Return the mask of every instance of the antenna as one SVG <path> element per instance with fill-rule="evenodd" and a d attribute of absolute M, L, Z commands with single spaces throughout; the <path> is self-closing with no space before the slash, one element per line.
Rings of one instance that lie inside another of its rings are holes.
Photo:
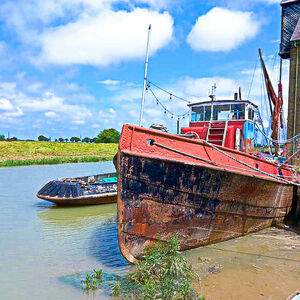
<path fill-rule="evenodd" d="M 212 100 L 216 100 L 216 93 L 215 95 L 216 91 L 216 89 L 217 87 L 215 82 L 213 86 L 212 85 L 211 94 L 209 96 Z"/>
<path fill-rule="evenodd" d="M 147 76 L 148 66 L 150 47 L 150 41 L 151 29 L 151 25 L 150 23 L 148 30 L 147 48 L 146 52 L 145 69 L 144 82 L 142 95 L 141 104 L 140 115 L 139 126 L 143 126 L 143 116 L 145 97 L 146 88 L 147 80 Z"/>

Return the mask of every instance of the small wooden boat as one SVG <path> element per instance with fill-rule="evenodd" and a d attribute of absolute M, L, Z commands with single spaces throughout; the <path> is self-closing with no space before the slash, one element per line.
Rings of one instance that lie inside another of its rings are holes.
<path fill-rule="evenodd" d="M 37 197 L 44 200 L 52 202 L 58 205 L 76 206 L 77 205 L 93 205 L 111 203 L 117 202 L 117 173 L 109 173 L 107 174 L 103 174 L 73 178 L 62 178 L 51 181 L 41 188 L 37 194 Z"/>

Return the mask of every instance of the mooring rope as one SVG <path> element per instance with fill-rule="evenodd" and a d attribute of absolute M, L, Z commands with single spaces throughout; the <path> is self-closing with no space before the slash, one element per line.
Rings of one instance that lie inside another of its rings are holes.
<path fill-rule="evenodd" d="M 251 169 L 256 173 L 260 173 L 287 184 L 300 186 L 300 184 L 290 181 L 284 179 L 280 177 L 263 171 L 249 165 L 229 155 L 223 151 L 214 146 L 210 143 L 204 140 L 199 140 L 204 143 L 226 156 L 247 167 Z M 235 169 L 244 171 L 251 172 L 250 170 L 237 167 L 216 162 L 202 158 L 199 157 L 170 147 L 157 143 L 153 141 L 152 140 L 151 145 L 155 145 L 157 146 L 176 153 L 196 159 L 211 164 L 219 166 L 229 167 Z"/>
<path fill-rule="evenodd" d="M 294 184 L 298 186 L 300 186 L 300 184 L 289 181 L 286 180 L 276 175 L 270 174 L 268 173 L 251 166 L 251 165 L 248 164 L 243 162 L 240 160 L 228 154 L 212 144 L 204 140 L 200 140 L 205 143 L 217 151 L 235 161 L 241 164 L 254 170 L 256 170 L 260 173 L 282 181 L 288 184 Z"/>

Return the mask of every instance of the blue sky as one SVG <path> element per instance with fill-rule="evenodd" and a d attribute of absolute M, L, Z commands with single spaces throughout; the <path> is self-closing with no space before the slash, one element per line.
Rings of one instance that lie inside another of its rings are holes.
<path fill-rule="evenodd" d="M 206 100 L 211 86 L 217 84 L 216 98 L 231 98 L 241 85 L 244 98 L 247 98 L 258 54 L 257 49 L 261 47 L 274 84 L 277 84 L 279 59 L 276 55 L 279 50 L 281 8 L 278 0 L 211 0 L 124 0 L 35 0 L 9 1 L 3 0 L 0 9 L 0 134 L 15 136 L 21 139 L 35 139 L 41 134 L 52 138 L 78 136 L 94 137 L 103 129 L 113 127 L 121 130 L 123 123 L 138 123 L 144 71 L 144 64 L 148 24 L 152 23 L 151 47 L 148 79 L 173 93 L 192 101 Z M 145 127 L 155 122 L 164 123 L 174 132 L 177 123 L 157 105 L 151 94 L 147 92 L 145 108 Z M 187 111 L 186 103 L 172 99 L 153 87 L 153 91 L 169 110 L 179 114 Z M 259 105 L 264 102 L 261 89 L 261 72 L 258 64 L 249 98 Z M 283 78 L 285 97 L 287 93 L 288 63 L 285 61 Z M 188 121 L 185 117 L 180 124 L 185 126 Z M 261 111 L 267 116 L 264 104 Z"/>

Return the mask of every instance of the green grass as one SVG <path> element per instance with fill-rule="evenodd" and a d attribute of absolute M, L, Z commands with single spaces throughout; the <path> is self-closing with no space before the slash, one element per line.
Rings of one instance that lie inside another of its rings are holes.
<path fill-rule="evenodd" d="M 0 167 L 9 167 L 20 166 L 39 165 L 51 165 L 55 164 L 76 163 L 98 162 L 108 161 L 112 160 L 113 156 L 109 157 L 110 156 L 100 157 L 92 156 L 90 157 L 72 157 L 46 158 L 38 159 L 16 160 L 10 160 L 0 161 Z"/>
<path fill-rule="evenodd" d="M 98 144 L 76 143 L 37 142 L 28 142 L 18 141 L 12 142 L 0 141 L 0 167 L 24 166 L 29 165 L 41 165 L 52 164 L 73 163 L 94 162 L 107 161 L 111 160 L 117 151 L 118 145 L 116 144 Z"/>

